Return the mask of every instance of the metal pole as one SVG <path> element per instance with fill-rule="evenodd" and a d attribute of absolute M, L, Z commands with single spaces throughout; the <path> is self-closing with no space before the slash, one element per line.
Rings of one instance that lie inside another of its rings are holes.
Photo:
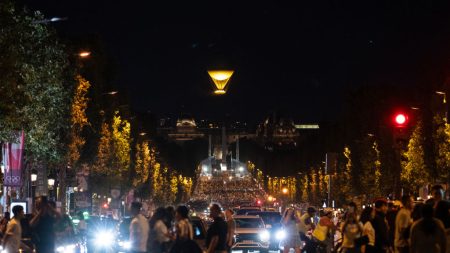
<path fill-rule="evenodd" d="M 331 184 L 330 175 L 328 173 L 329 162 L 328 155 L 329 154 L 326 154 L 325 165 L 325 175 L 327 175 L 328 176 L 327 191 L 327 207 L 331 206 L 330 205 L 330 182 Z"/>

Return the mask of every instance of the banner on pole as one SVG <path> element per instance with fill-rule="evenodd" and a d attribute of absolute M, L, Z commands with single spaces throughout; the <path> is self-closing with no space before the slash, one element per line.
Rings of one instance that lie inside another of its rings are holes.
<path fill-rule="evenodd" d="M 18 187 L 22 186 L 22 170 L 23 160 L 24 138 L 24 131 L 14 133 L 15 141 L 14 143 L 4 143 L 2 147 L 2 154 L 4 169 L 4 186 L 14 187 Z"/>

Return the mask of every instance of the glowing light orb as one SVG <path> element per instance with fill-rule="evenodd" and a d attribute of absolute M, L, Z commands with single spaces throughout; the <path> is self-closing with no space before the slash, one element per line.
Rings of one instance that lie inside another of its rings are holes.
<path fill-rule="evenodd" d="M 225 89 L 230 79 L 234 72 L 233 70 L 208 70 L 208 73 L 210 77 L 214 83 L 217 89 L 213 92 L 216 94 L 221 95 L 226 93 Z"/>
<path fill-rule="evenodd" d="M 406 116 L 403 114 L 397 114 L 395 117 L 395 122 L 400 125 L 401 125 L 405 124 L 406 120 Z"/>

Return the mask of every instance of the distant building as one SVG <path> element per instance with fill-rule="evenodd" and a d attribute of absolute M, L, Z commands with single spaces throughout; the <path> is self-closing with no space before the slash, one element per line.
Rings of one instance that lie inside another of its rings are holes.
<path fill-rule="evenodd" d="M 198 130 L 197 125 L 195 121 L 192 117 L 184 117 L 176 120 L 176 126 L 172 127 L 167 125 L 165 125 L 166 121 L 160 121 L 160 123 L 164 124 L 164 127 L 160 127 L 157 131 L 161 134 L 166 134 L 168 138 L 174 141 L 179 142 L 187 141 L 199 138 L 203 138 L 204 134 Z"/>
<path fill-rule="evenodd" d="M 239 121 L 231 121 L 226 124 L 226 144 L 234 143 L 239 139 L 253 140 L 268 150 L 281 149 L 292 149 L 297 147 L 300 141 L 300 137 L 308 132 L 319 129 L 319 124 L 295 124 L 293 120 L 289 118 L 279 118 L 274 114 L 265 119 L 263 122 L 258 125 L 256 131 L 249 128 L 245 122 Z M 181 143 L 187 141 L 201 138 L 208 139 L 211 135 L 214 143 L 221 134 L 223 124 L 219 122 L 203 119 L 197 122 L 193 117 L 184 115 L 177 119 L 175 123 L 171 118 L 161 118 L 159 121 L 158 134 L 165 136 L 169 140 Z"/>
<path fill-rule="evenodd" d="M 298 139 L 300 135 L 296 128 L 293 120 L 285 118 L 277 118 L 275 113 L 265 119 L 263 123 L 259 124 L 256 133 L 257 138 L 259 143 L 267 149 L 272 150 L 278 148 L 295 148 L 298 143 Z"/>

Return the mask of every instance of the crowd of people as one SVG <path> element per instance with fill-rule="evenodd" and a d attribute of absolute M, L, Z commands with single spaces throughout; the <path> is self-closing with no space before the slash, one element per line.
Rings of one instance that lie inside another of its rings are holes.
<path fill-rule="evenodd" d="M 432 198 L 424 202 L 416 203 L 411 195 L 402 195 L 400 207 L 392 204 L 385 199 L 376 199 L 373 204 L 365 207 L 360 213 L 354 203 L 350 203 L 342 214 L 333 221 L 333 209 L 325 209 L 320 212 L 320 220 L 314 223 L 315 209 L 310 207 L 302 216 L 291 209 L 287 209 L 283 216 L 283 222 L 290 239 L 284 242 L 285 252 L 288 252 L 289 248 L 294 248 L 296 252 L 314 253 L 318 252 L 371 253 L 450 253 L 450 203 L 444 199 L 444 189 L 439 185 L 432 188 Z"/>
<path fill-rule="evenodd" d="M 157 208 L 148 221 L 139 212 L 140 204 L 134 201 L 132 208 L 133 219 L 130 225 L 130 240 L 133 253 L 142 253 L 146 252 L 153 253 L 224 253 L 229 252 L 234 237 L 229 235 L 234 234 L 235 225 L 232 218 L 232 210 L 227 210 L 224 214 L 218 204 L 211 205 L 209 209 L 210 215 L 212 222 L 208 228 L 206 235 L 206 240 L 204 245 L 199 245 L 194 240 L 194 231 L 189 216 L 190 209 L 182 204 L 175 209 L 171 206 L 165 208 L 161 207 Z"/>
<path fill-rule="evenodd" d="M 7 252 L 31 252 L 35 249 L 35 252 L 55 252 L 55 244 L 73 237 L 75 234 L 75 228 L 69 216 L 61 213 L 57 211 L 55 202 L 49 201 L 44 195 L 35 199 L 35 212 L 31 215 L 25 215 L 23 206 L 17 205 L 12 208 L 13 215 L 12 219 L 7 211 L 0 223 L 0 228 L 1 242 L 3 249 Z M 23 240 L 23 238 L 29 238 L 30 240 Z"/>
<path fill-rule="evenodd" d="M 209 209 L 212 222 L 207 231 L 205 245 L 199 245 L 194 240 L 194 232 L 189 216 L 190 211 L 187 206 L 181 205 L 176 208 L 170 206 L 157 208 L 151 217 L 147 218 L 143 215 L 141 202 L 132 202 L 130 207 L 131 221 L 128 228 L 129 232 L 130 253 L 223 253 L 228 252 L 233 242 L 235 225 L 232 218 L 233 210 L 228 210 L 223 213 L 221 207 L 217 204 L 211 205 Z M 67 215 L 59 213 L 52 202 L 48 200 L 44 195 L 36 199 L 35 212 L 32 217 L 25 217 L 23 206 L 13 206 L 13 218 L 6 217 L 0 221 L 1 244 L 7 253 L 25 252 L 50 253 L 56 252 L 55 245 L 60 238 L 73 238 L 76 232 L 71 220 Z M 23 235 L 23 230 L 30 228 L 32 241 L 24 244 Z M 79 233 L 87 229 L 84 221 L 80 216 Z"/>
<path fill-rule="evenodd" d="M 230 206 L 238 206 L 243 202 L 253 202 L 257 199 L 264 199 L 265 193 L 261 187 L 259 186 L 254 178 L 248 176 L 244 177 L 228 177 L 224 175 L 209 177 L 199 177 L 195 188 L 191 198 L 192 201 L 199 200 L 207 200 L 210 202 L 226 203 Z"/>

